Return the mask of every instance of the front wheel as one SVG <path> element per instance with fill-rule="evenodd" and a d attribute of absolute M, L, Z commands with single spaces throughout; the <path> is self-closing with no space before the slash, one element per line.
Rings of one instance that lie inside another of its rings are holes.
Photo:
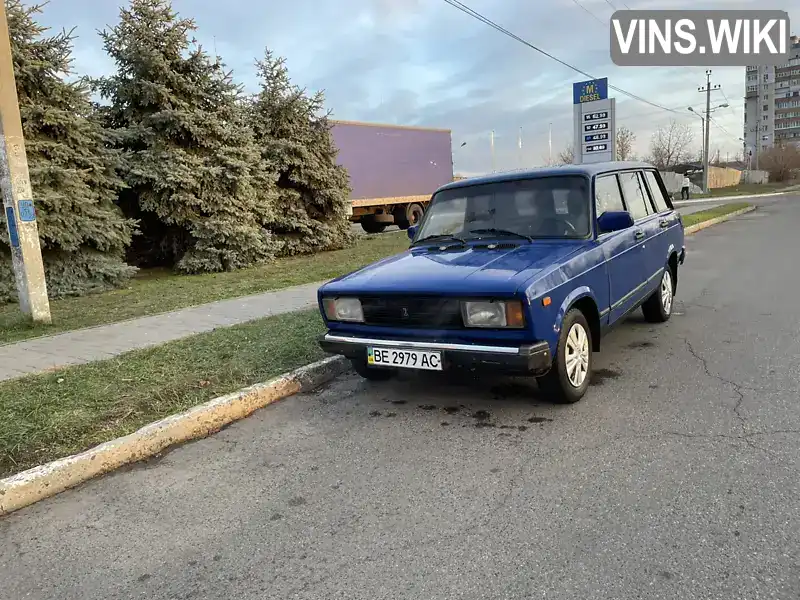
<path fill-rule="evenodd" d="M 666 322 L 670 317 L 672 313 L 675 287 L 671 268 L 667 266 L 664 271 L 659 287 L 656 290 L 642 305 L 642 310 L 646 321 L 653 323 L 657 323 Z"/>
<path fill-rule="evenodd" d="M 585 394 L 589 385 L 593 361 L 591 331 L 585 317 L 579 309 L 572 309 L 565 315 L 562 325 L 555 357 L 550 371 L 544 376 L 537 379 L 541 389 L 556 400 L 565 403 L 573 403 L 579 401 Z"/>

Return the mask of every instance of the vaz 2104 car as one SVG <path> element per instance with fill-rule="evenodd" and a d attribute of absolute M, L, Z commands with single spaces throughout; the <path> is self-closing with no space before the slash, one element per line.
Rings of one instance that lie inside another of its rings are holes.
<path fill-rule="evenodd" d="M 671 316 L 679 269 L 685 258 L 683 222 L 673 207 L 657 169 L 645 163 L 613 162 L 533 170 L 458 181 L 437 189 L 419 226 L 409 228 L 410 249 L 321 286 L 318 303 L 328 330 L 319 342 L 326 351 L 347 356 L 360 376 L 375 380 L 385 379 L 402 368 L 438 371 L 455 367 L 486 368 L 510 374 L 535 375 L 541 388 L 563 402 L 575 402 L 585 394 L 591 377 L 593 353 L 600 349 L 601 335 L 640 306 L 648 322 L 665 322 Z"/>

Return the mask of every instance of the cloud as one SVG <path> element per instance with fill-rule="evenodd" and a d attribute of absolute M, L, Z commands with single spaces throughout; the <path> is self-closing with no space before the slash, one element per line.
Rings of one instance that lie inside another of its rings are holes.
<path fill-rule="evenodd" d="M 249 0 L 174 0 L 174 8 L 183 16 L 194 18 L 199 28 L 196 36 L 208 50 L 215 49 L 249 90 L 256 89 L 254 61 L 267 46 L 285 58 L 295 83 L 313 90 L 323 89 L 335 118 L 452 128 L 456 170 L 484 172 L 492 168 L 490 132 L 495 130 L 495 167 L 500 169 L 541 163 L 548 157 L 550 130 L 554 155 L 572 140 L 571 85 L 585 77 L 439 0 L 342 0 L 335 2 L 296 0 L 286 3 L 254 3 Z M 673 114 L 616 91 L 618 120 L 637 134 L 636 151 L 644 153 L 654 129 L 674 118 L 696 127 L 697 149 L 700 143 L 700 123 L 685 107 L 701 108 L 705 99 L 696 89 L 705 83 L 704 69 L 618 68 L 610 62 L 608 22 L 614 11 L 605 0 L 579 0 L 585 11 L 572 0 L 529 1 L 464 0 L 466 4 L 544 50 L 594 76 L 607 76 L 613 85 L 677 112 Z M 59 29 L 78 26 L 74 68 L 84 73 L 98 75 L 114 67 L 105 56 L 96 30 L 117 22 L 118 3 L 93 0 L 52 0 L 45 8 L 45 23 Z M 723 86 L 711 99 L 717 104 L 728 101 L 732 107 L 715 112 L 711 146 L 735 154 L 740 148 L 744 68 L 714 68 L 713 81 Z M 758 0 L 707 0 L 702 8 L 761 8 Z M 660 0 L 625 0 L 631 8 L 666 8 Z M 669 8 L 695 8 L 695 0 L 671 0 Z M 796 23 L 800 21 L 800 9 L 789 10 Z M 523 132 L 523 150 L 518 149 L 519 127 Z"/>

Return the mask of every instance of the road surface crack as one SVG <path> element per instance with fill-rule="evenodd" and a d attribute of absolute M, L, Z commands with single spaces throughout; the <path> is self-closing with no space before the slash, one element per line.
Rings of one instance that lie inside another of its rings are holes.
<path fill-rule="evenodd" d="M 683 339 L 690 353 L 701 365 L 706 376 L 729 386 L 737 397 L 736 402 L 732 410 L 739 424 L 741 432 L 741 436 L 723 436 L 743 441 L 754 450 L 759 450 L 768 454 L 774 454 L 768 450 L 757 445 L 747 430 L 746 419 L 741 410 L 745 395 L 743 390 L 754 391 L 754 390 L 711 371 L 706 358 L 696 351 L 691 342 L 686 338 Z"/>

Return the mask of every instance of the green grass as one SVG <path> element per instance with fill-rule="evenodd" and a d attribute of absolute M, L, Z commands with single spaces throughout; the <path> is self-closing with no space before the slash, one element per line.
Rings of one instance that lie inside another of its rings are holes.
<path fill-rule="evenodd" d="M 202 334 L 149 349 L 134 351 L 110 360 L 72 367 L 50 373 L 0 383 L 0 478 L 44 462 L 85 450 L 97 444 L 134 431 L 147 423 L 184 410 L 217 396 L 245 387 L 322 358 L 324 354 L 315 341 L 324 328 L 317 310 L 312 310 L 268 318 Z"/>
<path fill-rule="evenodd" d="M 218 300 L 244 296 L 301 284 L 325 280 L 348 273 L 381 258 L 401 252 L 409 246 L 405 231 L 361 237 L 353 247 L 342 250 L 282 259 L 263 266 L 232 272 L 190 276 L 180 275 L 164 270 L 149 270 L 141 272 L 126 288 L 95 295 L 51 301 L 52 326 L 32 326 L 21 314 L 17 304 L 0 306 L 0 344 L 87 327 L 115 322 L 174 310 Z"/>
<path fill-rule="evenodd" d="M 685 227 L 687 227 L 731 213 L 751 206 L 751 204 L 744 202 L 737 202 L 733 203 L 728 203 L 705 210 L 696 212 L 682 217 L 683 222 Z"/>

